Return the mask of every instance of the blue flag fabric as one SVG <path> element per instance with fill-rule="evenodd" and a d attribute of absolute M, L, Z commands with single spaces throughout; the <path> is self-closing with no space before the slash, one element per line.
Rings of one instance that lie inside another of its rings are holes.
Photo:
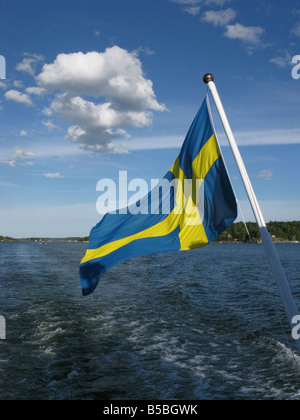
<path fill-rule="evenodd" d="M 230 180 L 213 129 L 209 115 L 207 100 L 205 99 L 189 130 L 179 155 L 171 169 L 161 181 L 159 185 L 154 189 L 136 205 L 111 213 L 107 213 L 102 219 L 91 231 L 89 239 L 89 246 L 84 257 L 81 262 L 79 271 L 83 295 L 89 295 L 94 291 L 102 275 L 111 267 L 127 259 L 147 254 L 188 250 L 202 247 L 210 243 L 230 225 L 237 218 L 237 204 Z"/>

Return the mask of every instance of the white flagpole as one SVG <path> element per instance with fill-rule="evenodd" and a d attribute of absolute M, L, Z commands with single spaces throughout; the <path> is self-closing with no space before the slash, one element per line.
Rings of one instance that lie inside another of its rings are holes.
<path fill-rule="evenodd" d="M 256 220 L 261 234 L 261 236 L 266 253 L 268 259 L 282 299 L 292 330 L 295 326 L 294 320 L 299 314 L 283 269 L 276 249 L 270 234 L 269 233 L 257 199 L 252 186 L 246 169 L 233 134 L 226 115 L 214 81 L 214 77 L 210 74 L 206 74 L 203 78 L 204 83 L 207 84 L 213 97 L 221 120 L 230 145 L 238 167 Z M 300 339 L 294 341 L 296 341 L 299 353 L 300 355 Z"/>

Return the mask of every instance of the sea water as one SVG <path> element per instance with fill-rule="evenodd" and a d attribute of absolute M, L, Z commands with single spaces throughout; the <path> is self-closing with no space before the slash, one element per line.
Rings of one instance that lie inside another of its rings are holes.
<path fill-rule="evenodd" d="M 63 242 L 35 243 L 37 242 L 0 242 L 0 316 L 5 319 L 6 339 L 0 340 L 0 399 L 35 399 L 161 400 L 166 399 L 187 400 L 222 399 L 300 399 L 300 376 L 298 368 L 300 361 L 278 293 L 264 253 L 263 246 L 259 244 L 212 244 L 202 249 L 192 251 L 151 255 L 129 260 L 114 267 L 105 274 L 93 295 L 82 298 L 78 272 L 79 264 L 88 244 Z M 277 249 L 298 307 L 300 309 L 300 244 L 277 244 Z"/>

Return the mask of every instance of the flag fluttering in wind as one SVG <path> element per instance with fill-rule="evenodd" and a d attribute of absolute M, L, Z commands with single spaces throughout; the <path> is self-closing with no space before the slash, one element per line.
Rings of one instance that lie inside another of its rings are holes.
<path fill-rule="evenodd" d="M 126 209 L 121 209 L 113 213 L 107 213 L 97 225 L 91 230 L 88 249 L 80 265 L 80 277 L 83 295 L 88 295 L 94 291 L 102 275 L 113 266 L 130 258 L 148 254 L 175 251 L 189 250 L 202 247 L 210 243 L 224 231 L 237 218 L 237 206 L 235 197 L 227 171 L 211 124 L 207 99 L 205 99 L 189 130 L 179 155 L 171 169 L 153 190 L 136 204 Z"/>

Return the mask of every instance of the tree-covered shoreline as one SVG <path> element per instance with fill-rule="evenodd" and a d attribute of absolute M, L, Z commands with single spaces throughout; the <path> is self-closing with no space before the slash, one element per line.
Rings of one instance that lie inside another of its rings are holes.
<path fill-rule="evenodd" d="M 260 233 L 257 224 L 253 222 L 246 223 L 250 236 L 250 238 L 246 230 L 245 226 L 243 222 L 239 222 L 233 224 L 226 229 L 218 238 L 216 238 L 215 242 L 242 242 L 246 243 L 251 241 L 255 243 L 261 241 Z M 267 223 L 268 229 L 272 237 L 274 242 L 300 242 L 300 221 L 286 222 L 278 222 L 276 221 Z"/>
<path fill-rule="evenodd" d="M 274 242 L 300 242 L 300 221 L 284 222 L 279 222 L 275 221 L 267 224 L 268 229 L 272 237 Z M 246 243 L 250 241 L 247 231 L 243 222 L 237 222 L 228 227 L 214 242 L 239 242 Z M 44 237 L 40 238 L 27 238 L 17 239 L 6 236 L 0 236 L 0 241 L 16 241 L 20 240 L 41 241 L 47 241 L 51 240 L 75 242 L 88 242 L 89 238 L 88 236 L 82 237 L 54 238 L 48 238 Z M 260 242 L 261 238 L 257 224 L 253 222 L 248 222 L 246 223 L 252 242 Z"/>
<path fill-rule="evenodd" d="M 17 239 L 11 237 L 5 236 L 1 236 L 0 234 L 0 240 L 1 242 L 8 241 L 16 241 Z"/>

